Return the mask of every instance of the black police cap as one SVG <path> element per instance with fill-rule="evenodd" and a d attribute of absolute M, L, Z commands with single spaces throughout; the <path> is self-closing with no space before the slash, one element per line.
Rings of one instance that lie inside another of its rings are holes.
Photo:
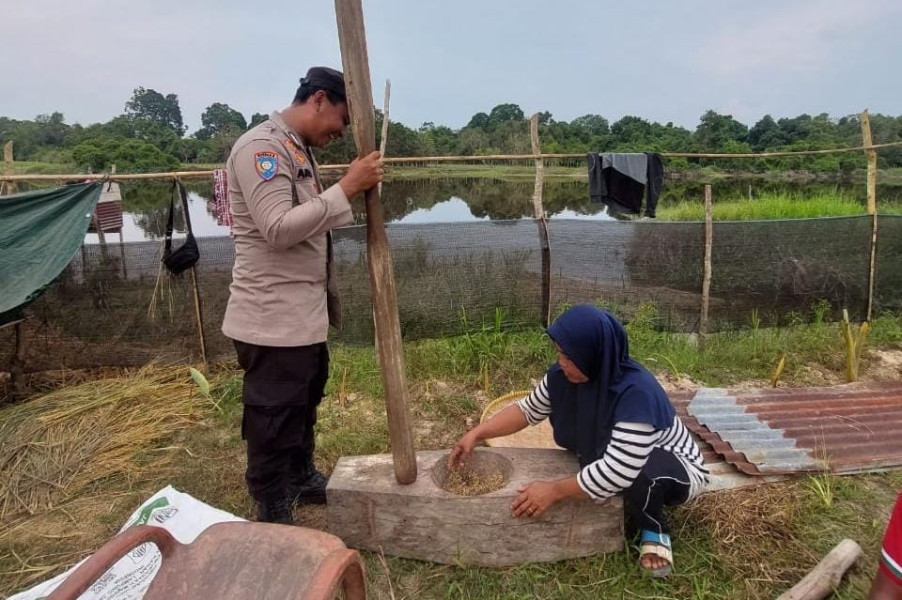
<path fill-rule="evenodd" d="M 305 77 L 300 80 L 301 87 L 312 87 L 324 89 L 334 93 L 344 99 L 346 98 L 346 92 L 343 74 L 339 71 L 326 67 L 312 67 L 308 71 Z"/>

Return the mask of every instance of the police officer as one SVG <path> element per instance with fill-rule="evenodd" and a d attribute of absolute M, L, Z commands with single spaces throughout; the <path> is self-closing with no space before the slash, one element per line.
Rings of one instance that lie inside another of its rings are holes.
<path fill-rule="evenodd" d="M 234 341 L 240 366 L 244 370 L 242 438 L 248 443 L 246 480 L 250 494 L 258 503 L 258 521 L 292 523 L 292 503 L 325 503 L 326 478 L 314 467 L 314 424 L 328 376 L 329 357 L 326 342 L 329 323 L 340 327 L 340 314 L 332 265 L 330 229 L 353 222 L 349 198 L 376 185 L 383 177 L 382 161 L 377 151 L 353 162 L 345 176 L 336 184 L 323 190 L 310 147 L 321 147 L 342 136 L 349 122 L 343 74 L 332 69 L 314 66 L 303 78 L 291 106 L 239 137 L 228 158 L 227 175 L 233 221 L 236 257 L 222 332 Z"/>

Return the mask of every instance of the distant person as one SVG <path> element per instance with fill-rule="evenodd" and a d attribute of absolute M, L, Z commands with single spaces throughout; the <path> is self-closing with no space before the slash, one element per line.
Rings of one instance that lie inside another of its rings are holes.
<path fill-rule="evenodd" d="M 559 500 L 570 498 L 604 499 L 619 494 L 623 495 L 628 517 L 640 536 L 640 567 L 659 578 L 670 574 L 673 562 L 669 523 L 664 514 L 664 507 L 682 504 L 695 497 L 708 481 L 700 450 L 677 415 L 663 388 L 649 371 L 629 357 L 627 333 L 611 314 L 590 305 L 579 305 L 564 312 L 546 331 L 558 351 L 558 359 L 531 394 L 470 431 L 454 446 L 449 457 L 449 468 L 468 458 L 479 441 L 509 435 L 549 417 L 557 445 L 576 453 L 580 467 L 578 474 L 554 482 L 536 481 L 522 487 L 512 506 L 514 516 L 538 517 Z"/>
<path fill-rule="evenodd" d="M 900 494 L 893 510 L 885 535 L 880 558 L 878 571 L 870 591 L 869 600 L 902 600 L 902 494 Z"/>
<path fill-rule="evenodd" d="M 378 184 L 383 176 L 382 162 L 378 151 L 353 162 L 343 179 L 324 191 L 310 147 L 322 147 L 343 135 L 349 121 L 343 74 L 332 69 L 314 66 L 302 80 L 291 105 L 238 138 L 227 161 L 227 178 L 233 222 L 236 255 L 222 332 L 234 341 L 239 364 L 244 371 L 242 437 L 247 441 L 247 487 L 258 506 L 258 521 L 292 523 L 292 503 L 325 503 L 326 479 L 314 466 L 314 428 L 316 413 L 328 378 L 329 356 L 326 342 L 329 323 L 338 326 L 340 315 L 332 270 L 330 229 L 353 222 L 349 198 Z"/>

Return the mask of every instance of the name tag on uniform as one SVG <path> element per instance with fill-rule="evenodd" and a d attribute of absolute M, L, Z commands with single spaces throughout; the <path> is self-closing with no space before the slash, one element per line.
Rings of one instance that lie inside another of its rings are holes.
<path fill-rule="evenodd" d="M 313 172 L 308 168 L 302 167 L 298 169 L 297 178 L 302 179 L 307 179 L 313 177 Z"/>

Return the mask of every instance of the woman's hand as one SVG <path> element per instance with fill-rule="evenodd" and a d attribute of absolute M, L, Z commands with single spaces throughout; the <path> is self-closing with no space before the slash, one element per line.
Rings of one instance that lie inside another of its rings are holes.
<path fill-rule="evenodd" d="M 480 424 L 461 438 L 459 442 L 454 445 L 449 455 L 447 465 L 450 470 L 467 461 L 471 455 L 474 447 L 481 441 L 512 434 L 523 429 L 528 425 L 528 421 L 518 406 L 510 405 L 488 420 Z"/>
<path fill-rule="evenodd" d="M 447 466 L 449 470 L 453 470 L 459 466 L 465 464 L 470 457 L 474 448 L 481 440 L 474 429 L 463 436 L 453 447 L 449 455 Z"/>
<path fill-rule="evenodd" d="M 535 517 L 541 516 L 546 510 L 563 497 L 558 488 L 557 482 L 536 481 L 518 488 L 519 495 L 514 501 L 511 506 L 514 517 L 526 516 Z"/>

